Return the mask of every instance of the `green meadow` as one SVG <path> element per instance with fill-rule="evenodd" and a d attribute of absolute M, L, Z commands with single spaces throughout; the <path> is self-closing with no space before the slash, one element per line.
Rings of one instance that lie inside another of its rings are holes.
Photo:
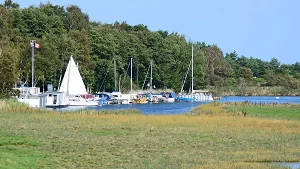
<path fill-rule="evenodd" d="M 300 115 L 297 111 L 297 105 L 263 105 L 229 104 L 211 103 L 193 109 L 192 114 L 174 115 L 143 115 L 136 110 L 123 110 L 108 112 L 82 111 L 67 113 L 48 111 L 29 108 L 12 101 L 0 101 L 0 168 L 14 169 L 19 168 L 284 168 L 273 164 L 273 162 L 299 162 L 300 158 Z M 245 116 L 241 114 L 247 112 Z"/>

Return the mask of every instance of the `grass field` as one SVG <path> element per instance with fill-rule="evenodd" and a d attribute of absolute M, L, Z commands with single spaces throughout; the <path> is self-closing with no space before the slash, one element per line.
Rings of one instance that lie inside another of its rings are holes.
<path fill-rule="evenodd" d="M 241 114 L 241 112 L 245 112 L 249 115 L 247 116 L 256 117 L 260 117 L 272 119 L 276 119 L 295 120 L 300 120 L 300 105 L 292 104 L 266 104 L 246 103 L 226 103 L 222 105 L 224 106 L 222 107 L 226 107 L 226 111 L 231 113 L 234 114 Z"/>
<path fill-rule="evenodd" d="M 112 114 L 92 112 L 60 113 L 48 111 L 43 111 L 25 108 L 13 102 L 8 104 L 4 101 L 0 101 L 0 168 L 126 168 L 281 168 L 269 162 L 280 162 L 278 161 L 294 162 L 300 160 L 300 127 L 299 114 L 295 113 L 286 117 L 286 112 L 291 112 L 292 107 L 286 107 L 275 115 L 267 116 L 268 112 L 272 114 L 272 111 L 262 106 L 256 110 L 252 109 L 246 109 L 248 105 L 225 105 L 211 104 L 194 109 L 194 115 L 143 116 L 132 109 L 133 113 L 116 112 Z M 248 113 L 246 117 L 238 115 L 241 110 Z M 228 110 L 233 110 L 231 114 Z"/>

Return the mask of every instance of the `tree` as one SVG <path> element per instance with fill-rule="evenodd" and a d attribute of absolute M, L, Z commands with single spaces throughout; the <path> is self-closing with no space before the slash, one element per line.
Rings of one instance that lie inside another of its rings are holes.
<path fill-rule="evenodd" d="M 5 0 L 4 5 L 4 7 L 8 9 L 15 8 L 19 8 L 19 4 L 17 3 L 15 3 L 11 0 Z"/>
<path fill-rule="evenodd" d="M 228 53 L 225 54 L 225 60 L 231 65 L 229 66 L 235 70 L 237 70 L 239 66 L 237 61 L 238 59 L 238 55 L 235 50 L 234 52 Z"/>
<path fill-rule="evenodd" d="M 229 86 L 237 87 L 239 82 L 244 88 L 253 84 L 253 77 L 257 77 L 256 82 L 263 83 L 265 79 L 268 86 L 283 86 L 296 89 L 300 78 L 300 67 L 298 62 L 292 65 L 280 64 L 276 58 L 272 58 L 269 63 L 253 57 L 239 56 L 236 51 L 228 53 L 224 56 L 222 50 L 216 45 L 208 45 L 203 42 L 195 42 L 187 41 L 185 36 L 178 33 L 161 30 L 157 31 L 150 31 L 146 25 L 140 24 L 132 26 L 123 21 L 110 24 L 105 24 L 96 21 L 90 22 L 89 17 L 77 6 L 71 5 L 66 8 L 48 3 L 21 9 L 11 0 L 6 0 L 4 4 L 0 6 L 0 44 L 2 56 L 1 66 L 8 65 L 14 74 L 7 84 L 11 85 L 17 81 L 30 82 L 31 78 L 31 53 L 29 41 L 34 40 L 41 44 L 41 48 L 35 51 L 35 78 L 39 88 L 48 82 L 58 87 L 68 63 L 70 56 L 73 55 L 75 61 L 79 63 L 79 68 L 85 84 L 94 91 L 105 90 L 110 91 L 114 90 L 115 83 L 113 58 L 117 64 L 117 81 L 121 76 L 121 84 L 124 90 L 129 90 L 129 65 L 130 57 L 133 58 L 133 72 L 133 89 L 141 89 L 151 60 L 153 61 L 153 84 L 158 88 L 172 88 L 175 92 L 180 90 L 191 60 L 191 49 L 194 45 L 194 89 L 201 89 L 210 86 L 221 88 Z M 187 76 L 186 82 L 183 87 L 185 91 L 191 90 L 191 68 Z"/>
<path fill-rule="evenodd" d="M 87 14 L 82 13 L 81 9 L 77 6 L 76 5 L 72 5 L 70 6 L 69 6 L 65 9 L 67 10 L 66 15 L 64 20 L 65 26 L 68 32 L 72 30 L 85 31 L 89 32 L 88 31 L 90 30 L 89 17 Z"/>
<path fill-rule="evenodd" d="M 209 77 L 207 77 L 209 80 L 209 84 L 213 86 L 216 85 L 223 85 L 223 83 L 225 75 L 224 73 L 228 73 L 231 71 L 227 71 L 225 66 L 226 66 L 225 64 L 229 65 L 227 61 L 226 63 L 223 56 L 223 52 L 215 45 L 212 46 L 204 47 L 202 50 L 204 53 L 206 61 L 206 65 L 207 75 L 209 75 Z"/>
<path fill-rule="evenodd" d="M 239 77 L 245 79 L 247 83 L 251 85 L 251 83 L 253 82 L 254 76 L 253 78 L 253 74 L 251 70 L 251 69 L 244 67 L 240 67 L 239 70 Z"/>
<path fill-rule="evenodd" d="M 0 77 L 1 81 L 0 82 L 0 97 L 7 97 L 13 95 L 14 95 L 14 90 L 12 89 L 16 83 L 18 78 L 19 73 L 18 68 L 18 53 L 13 43 L 5 42 L 2 41 L 0 45 Z"/>
<path fill-rule="evenodd" d="M 272 58 L 270 62 L 269 63 L 269 69 L 274 70 L 272 71 L 277 72 L 281 64 L 280 63 L 276 58 Z"/>
<path fill-rule="evenodd" d="M 18 70 L 18 64 L 19 54 L 16 45 L 12 42 L 11 41 L 13 35 L 12 26 L 12 15 L 10 10 L 0 6 L 0 11 L 1 15 L 0 20 L 0 40 L 1 38 L 0 45 L 0 97 L 6 97 L 12 95 L 13 90 L 12 89 L 16 83 L 18 78 L 19 71 Z"/>

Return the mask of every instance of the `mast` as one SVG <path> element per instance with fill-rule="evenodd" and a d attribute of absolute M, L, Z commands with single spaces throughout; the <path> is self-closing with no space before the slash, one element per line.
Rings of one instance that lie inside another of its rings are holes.
<path fill-rule="evenodd" d="M 136 82 L 137 86 L 138 84 L 138 78 L 139 70 L 139 66 L 137 64 L 137 74 L 136 79 L 137 77 Z"/>
<path fill-rule="evenodd" d="M 152 91 L 152 84 L 153 86 L 152 82 L 152 78 L 153 80 L 152 75 L 152 68 L 153 60 L 151 60 L 150 65 L 151 65 L 151 69 L 150 74 L 151 74 L 150 81 L 150 91 Z"/>
<path fill-rule="evenodd" d="M 121 75 L 119 75 L 119 92 L 121 92 Z"/>
<path fill-rule="evenodd" d="M 71 60 L 72 56 L 71 54 L 70 60 L 68 64 L 69 68 L 68 77 L 67 86 L 67 90 L 66 94 L 68 97 L 69 93 L 69 89 L 70 81 L 70 76 L 71 64 Z"/>
<path fill-rule="evenodd" d="M 193 86 L 194 85 L 193 82 L 193 43 L 192 45 L 192 59 L 191 63 L 192 67 L 192 80 L 191 89 L 192 93 L 194 93 Z"/>
<path fill-rule="evenodd" d="M 116 77 L 117 79 L 116 70 L 116 62 L 115 53 L 115 49 L 114 51 L 114 72 L 115 86 L 115 91 L 117 91 L 117 82 Z"/>
<path fill-rule="evenodd" d="M 191 61 L 190 60 L 189 66 L 184 79 L 182 85 L 180 93 L 184 92 L 183 91 L 183 88 L 186 81 L 189 70 L 191 65 Z"/>
<path fill-rule="evenodd" d="M 31 49 L 32 55 L 32 87 L 34 87 L 34 52 L 35 44 L 35 40 L 31 40 L 30 42 L 32 50 Z"/>
<path fill-rule="evenodd" d="M 143 89 L 145 84 L 149 71 L 149 70 L 151 66 L 151 64 L 150 64 L 147 70 L 147 72 L 145 78 L 143 82 L 142 91 Z"/>
<path fill-rule="evenodd" d="M 130 83 L 131 88 L 130 93 L 131 95 L 132 93 L 132 62 L 133 58 L 131 56 L 131 64 L 130 62 L 131 66 L 131 70 Z"/>

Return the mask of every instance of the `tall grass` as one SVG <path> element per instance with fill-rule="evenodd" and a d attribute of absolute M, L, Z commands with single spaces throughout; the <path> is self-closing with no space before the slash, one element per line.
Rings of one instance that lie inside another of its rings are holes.
<path fill-rule="evenodd" d="M 262 103 L 253 103 L 243 102 L 241 103 L 224 103 L 223 106 L 226 107 L 227 112 L 229 112 L 232 114 L 241 114 L 241 112 L 244 112 L 248 114 L 248 116 L 258 117 L 269 118 L 281 119 L 292 120 L 300 120 L 300 113 L 299 108 L 300 110 L 300 105 L 298 104 L 284 104 L 270 103 L 266 104 Z"/>
<path fill-rule="evenodd" d="M 9 99 L 0 99 L 0 110 L 8 108 L 17 107 L 26 107 L 27 109 L 28 105 L 24 103 L 22 103 L 13 98 Z"/>
<path fill-rule="evenodd" d="M 213 102 L 209 104 L 204 104 L 195 108 L 192 109 L 192 114 L 199 115 L 213 115 L 211 114 L 220 115 L 224 115 L 226 113 L 226 109 L 222 105 L 222 103 L 217 102 Z"/>
<path fill-rule="evenodd" d="M 82 114 L 99 114 L 97 115 L 102 114 L 115 114 L 124 115 L 128 114 L 126 115 L 133 114 L 142 114 L 141 111 L 140 111 L 136 109 L 129 109 L 113 110 L 99 110 L 101 111 L 97 110 L 83 109 L 81 110 L 74 111 L 71 113 Z"/>
<path fill-rule="evenodd" d="M 232 116 L 224 110 L 227 106 L 217 103 L 212 103 L 212 108 L 206 107 L 207 113 L 200 112 L 200 115 L 183 115 L 145 116 L 138 114 L 132 114 L 128 115 L 120 114 L 56 113 L 52 112 L 38 113 L 24 113 L 16 111 L 12 112 L 8 109 L 0 112 L 0 168 L 281 168 L 268 162 L 279 161 L 299 161 L 300 153 L 299 149 L 300 129 L 300 121 L 252 117 Z M 212 113 L 211 109 L 219 110 L 218 106 L 222 107 L 218 113 Z"/>

